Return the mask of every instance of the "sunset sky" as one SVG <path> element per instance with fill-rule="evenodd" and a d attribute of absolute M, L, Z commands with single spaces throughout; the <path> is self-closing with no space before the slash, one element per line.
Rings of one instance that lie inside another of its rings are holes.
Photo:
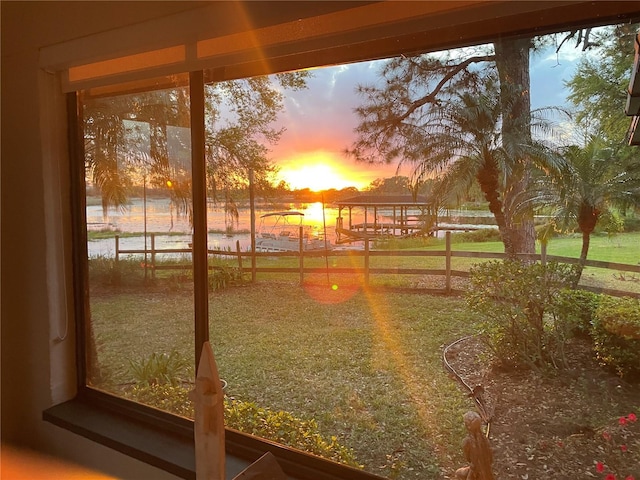
<path fill-rule="evenodd" d="M 355 92 L 356 84 L 375 84 L 380 61 L 355 64 L 311 70 L 313 77 L 308 80 L 308 89 L 287 94 L 284 111 L 279 118 L 286 130 L 279 143 L 272 148 L 272 157 L 280 167 L 280 174 L 277 181 L 284 180 L 293 189 L 309 188 L 315 190 L 332 188 L 341 189 L 352 185 L 361 190 L 377 178 L 386 178 L 395 175 L 397 165 L 375 165 L 357 164 L 343 155 L 343 150 L 351 144 L 355 137 L 353 132 L 358 122 L 353 110 L 362 100 Z M 582 52 L 567 45 L 557 56 L 553 49 L 534 55 L 531 60 L 532 108 L 564 104 L 567 92 L 562 83 L 571 77 Z M 410 175 L 405 168 L 399 174 Z"/>

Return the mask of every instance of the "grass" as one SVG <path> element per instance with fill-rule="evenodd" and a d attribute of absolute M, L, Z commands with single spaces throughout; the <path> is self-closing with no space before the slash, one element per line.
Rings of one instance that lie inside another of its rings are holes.
<path fill-rule="evenodd" d="M 358 460 L 370 471 L 394 478 L 440 478 L 440 467 L 462 462 L 459 444 L 464 435 L 460 416 L 472 406 L 441 366 L 441 353 L 443 345 L 471 332 L 471 322 L 462 300 L 409 293 L 395 294 L 359 290 L 343 296 L 323 287 L 301 287 L 288 283 L 272 283 L 230 289 L 210 296 L 211 339 L 221 375 L 228 383 L 227 395 L 274 409 L 288 411 L 299 417 L 316 419 L 326 437 L 336 435 L 341 443 L 354 449 Z M 92 297 L 92 316 L 101 364 L 109 367 L 110 383 L 101 387 L 117 393 L 135 380 L 128 364 L 157 352 L 171 353 L 175 349 L 187 358 L 192 356 L 192 302 L 182 294 L 132 292 L 125 294 Z"/>

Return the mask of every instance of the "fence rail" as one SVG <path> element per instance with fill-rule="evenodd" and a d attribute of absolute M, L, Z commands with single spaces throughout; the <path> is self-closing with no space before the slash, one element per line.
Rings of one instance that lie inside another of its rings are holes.
<path fill-rule="evenodd" d="M 232 258 L 237 262 L 237 267 L 241 273 L 251 273 L 254 282 L 258 273 L 280 273 L 299 274 L 300 284 L 304 282 L 305 275 L 318 274 L 346 274 L 363 275 L 364 283 L 368 287 L 371 274 L 442 276 L 445 280 L 445 287 L 441 289 L 426 288 L 427 291 L 449 294 L 463 292 L 452 288 L 451 278 L 469 278 L 469 271 L 454 270 L 451 265 L 452 258 L 491 259 L 506 259 L 505 253 L 466 251 L 453 251 L 451 247 L 451 233 L 447 232 L 444 250 L 417 251 L 411 250 L 370 250 L 369 241 L 365 241 L 364 250 L 327 250 L 296 252 L 261 252 L 241 251 L 239 242 L 236 243 L 236 251 L 209 249 L 208 253 L 212 256 Z M 183 270 L 192 268 L 192 263 L 178 264 L 166 264 L 156 262 L 157 256 L 167 254 L 191 254 L 192 249 L 156 249 L 154 235 L 151 234 L 151 249 L 119 249 L 119 237 L 115 236 L 115 260 L 118 264 L 121 255 L 144 255 L 149 258 L 144 261 L 145 278 L 149 270 L 153 278 L 157 270 Z M 372 267 L 369 260 L 373 257 L 445 257 L 445 268 Z M 362 257 L 362 267 L 329 266 L 327 260 L 325 267 L 305 266 L 305 260 L 316 258 L 328 258 L 348 257 L 353 258 Z M 548 255 L 544 244 L 540 254 L 520 254 L 521 258 L 531 261 L 546 263 L 550 261 L 569 264 L 580 264 L 579 258 Z M 640 274 L 640 265 L 634 265 L 586 259 L 584 266 Z M 256 266 L 256 258 L 298 258 L 298 265 L 288 267 Z M 597 293 L 603 293 L 615 296 L 629 296 L 640 299 L 640 293 L 623 290 L 604 288 L 581 284 L 579 288 Z M 248 268 L 243 261 L 247 257 L 250 261 Z M 223 267 L 210 266 L 209 269 L 214 270 Z"/>

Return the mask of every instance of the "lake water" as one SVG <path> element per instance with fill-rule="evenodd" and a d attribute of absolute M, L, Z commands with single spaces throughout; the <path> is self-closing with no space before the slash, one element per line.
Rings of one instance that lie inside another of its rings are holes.
<path fill-rule="evenodd" d="M 138 236 L 120 238 L 120 249 L 141 250 L 145 248 L 145 240 L 144 231 L 155 234 L 155 249 L 187 249 L 191 240 L 192 228 L 186 215 L 178 215 L 171 205 L 168 199 L 151 198 L 146 200 L 146 220 L 144 213 L 144 200 L 135 198 L 126 209 L 109 208 L 105 217 L 100 205 L 87 205 L 87 224 L 89 230 L 107 229 L 127 233 L 140 233 Z M 294 210 L 304 213 L 304 224 L 312 227 L 314 234 L 321 236 L 325 229 L 329 242 L 335 243 L 335 227 L 338 209 L 331 205 L 325 205 L 324 210 L 321 202 L 316 203 L 280 205 L 277 211 Z M 233 224 L 232 233 L 208 233 L 209 249 L 236 250 L 236 243 L 239 242 L 241 250 L 246 251 L 250 250 L 251 241 L 250 230 L 251 226 L 250 211 L 247 207 L 239 210 L 238 222 Z M 115 257 L 115 239 L 109 239 L 88 241 L 89 257 L 101 256 Z M 224 209 L 221 206 L 209 205 L 207 214 L 208 231 L 226 232 Z M 465 211 L 449 211 L 450 216 L 487 216 L 486 212 Z M 260 216 L 266 213 L 271 213 L 275 209 L 260 205 L 256 210 L 256 228 L 260 227 Z M 378 221 L 389 221 L 394 213 L 390 211 L 378 210 Z M 356 223 L 365 221 L 363 213 L 353 208 L 352 221 Z M 147 249 L 151 248 L 150 235 L 146 236 Z M 369 212 L 368 222 L 373 221 Z M 412 215 L 418 215 L 420 211 L 416 210 Z"/>

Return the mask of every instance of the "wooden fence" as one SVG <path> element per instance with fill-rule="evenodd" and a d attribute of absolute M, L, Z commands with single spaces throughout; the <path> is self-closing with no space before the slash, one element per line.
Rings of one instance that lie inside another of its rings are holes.
<path fill-rule="evenodd" d="M 346 274 L 361 275 L 365 286 L 369 285 L 371 275 L 382 274 L 428 276 L 444 276 L 444 288 L 440 289 L 426 288 L 427 291 L 449 294 L 459 294 L 463 291 L 452 288 L 452 277 L 469 278 L 470 272 L 462 270 L 453 270 L 452 265 L 452 258 L 493 259 L 506 259 L 505 253 L 489 252 L 453 251 L 451 247 L 451 233 L 447 232 L 445 239 L 445 249 L 436 251 L 390 250 L 371 250 L 368 239 L 364 243 L 364 250 L 327 250 L 296 252 L 259 252 L 241 251 L 239 242 L 236 243 L 236 251 L 222 250 L 209 250 L 209 255 L 233 260 L 241 273 L 251 273 L 251 278 L 254 282 L 258 273 L 286 273 L 299 275 L 300 283 L 304 283 L 305 275 L 318 274 Z M 188 263 L 168 264 L 156 261 L 158 255 L 171 254 L 191 255 L 191 249 L 155 249 L 155 235 L 150 233 L 151 241 L 150 250 L 119 249 L 119 237 L 115 236 L 115 260 L 117 265 L 121 255 L 148 255 L 144 265 L 146 278 L 149 271 L 154 278 L 156 271 L 162 270 L 191 269 L 192 265 Z M 371 260 L 375 257 L 444 257 L 444 269 L 390 267 L 371 267 Z M 593 260 L 586 260 L 585 266 L 612 270 L 618 272 L 629 272 L 633 274 L 640 274 L 640 265 L 633 265 Z M 541 254 L 521 254 L 520 258 L 544 263 L 554 261 L 559 263 L 578 264 L 579 258 L 546 255 L 546 246 L 542 245 Z M 294 257 L 298 259 L 297 265 L 293 267 L 257 266 L 257 258 L 289 258 Z M 597 287 L 581 284 L 579 288 L 597 293 L 603 293 L 615 296 L 628 296 L 640 299 L 640 293 L 635 292 Z M 340 257 L 362 258 L 361 267 L 345 267 L 329 266 L 328 259 Z M 325 266 L 319 267 L 306 266 L 304 261 L 314 258 L 325 258 Z M 224 267 L 209 266 L 211 270 L 220 269 Z M 248 257 L 249 262 L 242 261 Z"/>

